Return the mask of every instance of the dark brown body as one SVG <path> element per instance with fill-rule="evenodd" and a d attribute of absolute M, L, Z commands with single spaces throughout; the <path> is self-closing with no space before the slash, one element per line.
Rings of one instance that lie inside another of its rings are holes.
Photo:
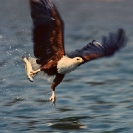
<path fill-rule="evenodd" d="M 60 83 L 63 79 L 65 75 L 63 74 L 59 74 L 57 71 L 57 65 L 56 61 L 50 60 L 52 61 L 50 61 L 46 64 L 41 67 L 41 70 L 48 74 L 49 75 L 56 75 L 55 80 L 54 78 L 53 82 L 51 86 L 51 88 L 54 92 L 56 86 L 59 84 L 60 84 Z"/>

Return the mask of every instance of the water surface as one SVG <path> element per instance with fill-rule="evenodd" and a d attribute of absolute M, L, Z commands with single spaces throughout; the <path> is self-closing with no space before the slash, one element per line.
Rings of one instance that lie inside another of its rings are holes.
<path fill-rule="evenodd" d="M 32 50 L 31 32 L 32 26 L 32 22 L 30 16 L 29 5 L 27 0 L 20 1 L 16 0 L 1 0 L 0 5 L 0 56 L 0 104 L 0 133 L 41 133 L 45 132 L 70 133 L 79 133 L 83 132 L 88 133 L 129 133 L 133 132 L 133 29 L 133 11 L 132 7 L 133 3 L 132 0 L 124 1 L 126 0 L 53 0 L 60 12 L 65 22 L 65 47 L 67 51 L 74 50 L 82 47 L 94 39 L 101 41 L 101 36 L 106 35 L 110 32 L 116 32 L 117 29 L 121 27 L 125 29 L 129 39 L 126 47 L 121 50 L 114 56 L 110 58 L 105 58 L 93 61 L 80 67 L 80 68 L 67 75 L 62 83 L 56 88 L 57 100 L 55 109 L 48 100 L 51 94 L 50 84 L 45 81 L 38 75 L 33 83 L 29 82 L 25 76 L 24 65 L 21 59 L 22 55 L 26 55 L 30 54 L 33 55 Z"/>

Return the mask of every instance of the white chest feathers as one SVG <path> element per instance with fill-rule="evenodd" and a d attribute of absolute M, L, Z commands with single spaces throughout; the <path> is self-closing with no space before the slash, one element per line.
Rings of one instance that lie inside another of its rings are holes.
<path fill-rule="evenodd" d="M 58 73 L 63 74 L 69 73 L 70 72 L 76 69 L 79 65 L 80 64 L 83 62 L 83 59 L 79 57 L 72 58 L 66 57 L 68 56 L 63 56 L 59 61 L 57 65 L 57 69 Z"/>

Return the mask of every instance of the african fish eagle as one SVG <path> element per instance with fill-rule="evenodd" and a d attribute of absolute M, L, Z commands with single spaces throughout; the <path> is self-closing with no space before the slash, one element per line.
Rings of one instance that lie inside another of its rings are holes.
<path fill-rule="evenodd" d="M 54 104 L 56 100 L 55 90 L 56 86 L 62 81 L 65 75 L 66 74 L 74 70 L 79 66 L 85 63 L 98 58 L 103 57 L 107 57 L 112 55 L 122 47 L 126 44 L 126 40 L 127 40 L 124 29 L 118 29 L 117 33 L 110 33 L 108 37 L 103 35 L 102 39 L 102 43 L 100 43 L 94 40 L 82 48 L 76 50 L 69 53 L 65 53 L 64 44 L 64 24 L 62 19 L 54 4 L 49 0 L 29 0 L 31 9 L 31 15 L 33 22 L 33 32 L 34 54 L 35 58 L 36 56 L 35 63 L 35 64 L 39 66 L 39 69 L 33 70 L 30 72 L 31 76 L 41 71 L 48 75 L 55 75 L 55 77 L 52 83 L 51 87 L 52 91 L 52 95 L 50 99 Z"/>

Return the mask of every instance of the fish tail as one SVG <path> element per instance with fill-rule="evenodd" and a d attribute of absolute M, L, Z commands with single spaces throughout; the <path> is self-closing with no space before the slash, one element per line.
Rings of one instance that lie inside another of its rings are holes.
<path fill-rule="evenodd" d="M 28 61 L 26 57 L 24 56 L 22 56 L 22 60 L 25 62 L 27 62 Z"/>

